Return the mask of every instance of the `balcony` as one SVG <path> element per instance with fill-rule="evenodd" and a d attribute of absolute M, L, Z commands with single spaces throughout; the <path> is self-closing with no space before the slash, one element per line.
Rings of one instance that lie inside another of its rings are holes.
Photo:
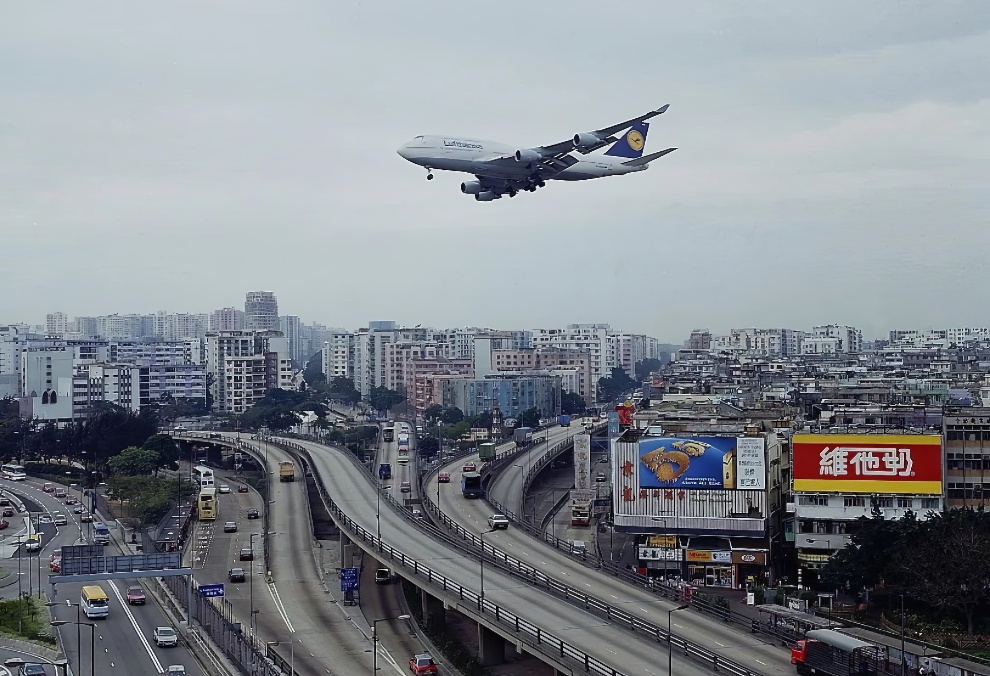
<path fill-rule="evenodd" d="M 827 533 L 797 533 L 795 536 L 795 546 L 799 549 L 834 551 L 844 548 L 849 543 L 851 535 L 847 534 Z"/>

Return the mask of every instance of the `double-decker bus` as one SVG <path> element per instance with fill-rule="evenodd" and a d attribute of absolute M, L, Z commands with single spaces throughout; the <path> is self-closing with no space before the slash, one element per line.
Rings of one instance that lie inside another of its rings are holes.
<path fill-rule="evenodd" d="M 215 521 L 218 515 L 217 489 L 214 486 L 200 489 L 197 505 L 198 513 L 198 517 L 200 521 Z"/>
<path fill-rule="evenodd" d="M 211 468 L 204 466 L 195 466 L 193 472 L 193 477 L 201 489 L 211 487 L 215 487 L 215 478 L 213 470 Z"/>
<path fill-rule="evenodd" d="M 0 466 L 0 475 L 3 478 L 15 481 L 20 481 L 25 480 L 27 475 L 23 466 L 12 464 L 4 464 Z"/>
<path fill-rule="evenodd" d="M 390 443 L 394 441 L 394 435 L 395 431 L 393 423 L 389 423 L 384 426 L 382 433 L 383 437 L 383 442 Z"/>
<path fill-rule="evenodd" d="M 582 500 L 574 499 L 571 503 L 571 526 L 589 526 L 591 522 L 591 518 L 593 509 L 593 502 L 590 500 Z"/>

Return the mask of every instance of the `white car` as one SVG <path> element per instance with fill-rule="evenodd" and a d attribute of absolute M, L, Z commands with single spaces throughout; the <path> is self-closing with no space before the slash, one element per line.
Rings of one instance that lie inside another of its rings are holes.
<path fill-rule="evenodd" d="M 219 487 L 219 493 L 223 494 L 227 494 L 231 493 L 231 488 L 228 486 L 230 485 L 222 484 Z"/>
<path fill-rule="evenodd" d="M 494 530 L 497 529 L 508 529 L 509 525 L 509 519 L 505 515 L 499 514 L 494 514 L 488 518 L 489 527 Z"/>
<path fill-rule="evenodd" d="M 156 645 L 160 647 L 173 647 L 177 645 L 178 641 L 177 635 L 174 629 L 170 627 L 156 627 L 153 634 Z"/>

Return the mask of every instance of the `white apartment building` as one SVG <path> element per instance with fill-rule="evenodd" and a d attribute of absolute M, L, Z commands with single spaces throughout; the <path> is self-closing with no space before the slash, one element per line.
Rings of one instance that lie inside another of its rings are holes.
<path fill-rule="evenodd" d="M 355 345 L 354 335 L 346 331 L 337 331 L 330 334 L 329 338 L 322 346 L 322 370 L 326 377 L 328 384 L 334 377 L 353 377 Z"/>
<path fill-rule="evenodd" d="M 218 410 L 237 415 L 241 414 L 263 398 L 267 392 L 266 381 L 267 357 L 263 354 L 244 356 L 225 356 L 219 379 L 223 384 L 221 389 L 223 396 L 216 406 Z"/>
<path fill-rule="evenodd" d="M 632 379 L 636 377 L 635 368 L 636 364 L 647 359 L 659 359 L 659 341 L 646 335 L 622 333 L 612 336 L 617 365 L 623 368 Z"/>
<path fill-rule="evenodd" d="M 203 360 L 203 352 L 201 343 L 198 338 L 181 341 L 153 342 L 132 342 L 128 341 L 110 342 L 108 356 L 98 360 L 113 363 L 159 364 L 201 364 Z"/>
<path fill-rule="evenodd" d="M 267 291 L 255 291 L 246 293 L 244 314 L 246 330 L 278 330 L 279 325 L 278 304 L 274 293 Z"/>
<path fill-rule="evenodd" d="M 56 312 L 46 314 L 45 335 L 50 336 L 63 336 L 67 331 L 68 318 L 66 314 L 62 312 Z"/>
<path fill-rule="evenodd" d="M 211 390 L 215 407 L 219 410 L 235 413 L 252 405 L 265 394 L 263 390 L 259 398 L 254 396 L 255 386 L 254 369 L 260 368 L 262 376 L 261 387 L 265 390 L 275 388 L 292 389 L 292 371 L 287 342 L 279 331 L 249 331 L 245 330 L 206 334 L 206 370 L 213 378 Z M 232 360 L 241 360 L 249 357 L 260 357 L 260 367 L 258 360 L 238 361 L 236 367 L 227 367 L 226 362 Z M 231 383 L 239 385 L 236 391 L 227 392 L 226 386 Z M 237 371 L 237 380 L 231 380 L 233 368 Z"/>
<path fill-rule="evenodd" d="M 19 400 L 20 414 L 22 418 L 65 422 L 73 420 L 73 359 L 72 350 L 63 345 L 57 346 L 25 348 L 21 353 Z"/>
<path fill-rule="evenodd" d="M 839 341 L 836 344 L 836 353 L 849 354 L 856 354 L 862 351 L 862 331 L 851 326 L 839 325 L 823 325 L 813 327 L 811 334 L 811 338 L 835 338 Z"/>
<path fill-rule="evenodd" d="M 310 355 L 302 355 L 302 350 L 301 329 L 302 325 L 300 317 L 293 315 L 279 316 L 279 328 L 287 342 L 290 359 L 295 363 L 302 365 L 301 362 Z"/>
<path fill-rule="evenodd" d="M 571 324 L 565 329 L 533 329 L 532 334 L 532 345 L 536 348 L 555 348 L 587 351 L 590 359 L 591 379 L 596 391 L 598 381 L 603 377 L 609 376 L 612 368 L 618 364 L 615 351 L 615 343 L 611 340 L 609 326 L 605 324 Z"/>
<path fill-rule="evenodd" d="M 578 350 L 516 348 L 492 350 L 492 367 L 495 372 L 511 372 L 535 370 L 545 370 L 556 375 L 561 375 L 563 391 L 580 395 L 587 402 L 592 401 L 593 384 L 591 378 L 591 362 L 589 353 Z"/>
<path fill-rule="evenodd" d="M 214 332 L 223 332 L 243 330 L 245 321 L 244 311 L 233 307 L 217 309 L 211 315 L 209 331 Z"/>
<path fill-rule="evenodd" d="M 154 335 L 168 341 L 182 340 L 191 338 L 196 339 L 203 338 L 209 329 L 211 317 L 208 313 L 191 314 L 185 313 L 168 313 L 160 310 L 155 317 L 155 328 Z"/>

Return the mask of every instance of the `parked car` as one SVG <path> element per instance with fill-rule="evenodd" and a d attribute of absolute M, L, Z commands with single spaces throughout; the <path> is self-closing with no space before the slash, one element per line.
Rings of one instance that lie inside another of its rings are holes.
<path fill-rule="evenodd" d="M 146 602 L 146 596 L 142 587 L 138 586 L 129 586 L 126 591 L 126 600 L 129 605 L 144 605 Z"/>
<path fill-rule="evenodd" d="M 252 548 L 248 547 L 249 548 L 241 548 L 239 554 L 239 559 L 242 561 L 251 561 L 254 559 L 253 552 Z"/>
<path fill-rule="evenodd" d="M 170 627 L 156 627 L 153 634 L 154 640 L 157 646 L 162 647 L 175 647 L 178 643 L 178 638 L 174 629 Z"/>
<path fill-rule="evenodd" d="M 256 508 L 251 508 L 247 510 L 247 519 L 256 519 L 260 518 L 260 511 Z"/>
<path fill-rule="evenodd" d="M 450 474 L 446 472 L 441 472 L 438 476 L 438 483 L 450 483 Z"/>
<path fill-rule="evenodd" d="M 243 568 L 231 568 L 228 573 L 228 580 L 233 583 L 238 582 L 244 582 L 246 579 L 246 574 Z"/>
<path fill-rule="evenodd" d="M 227 494 L 231 493 L 230 485 L 222 484 L 219 487 L 219 493 L 223 494 Z"/>
<path fill-rule="evenodd" d="M 428 653 L 422 653 L 416 655 L 409 660 L 409 666 L 412 673 L 417 676 L 432 674 L 438 674 L 438 668 L 432 656 Z"/>
<path fill-rule="evenodd" d="M 236 521 L 227 521 L 224 525 L 223 529 L 225 533 L 237 532 L 238 528 Z"/>

